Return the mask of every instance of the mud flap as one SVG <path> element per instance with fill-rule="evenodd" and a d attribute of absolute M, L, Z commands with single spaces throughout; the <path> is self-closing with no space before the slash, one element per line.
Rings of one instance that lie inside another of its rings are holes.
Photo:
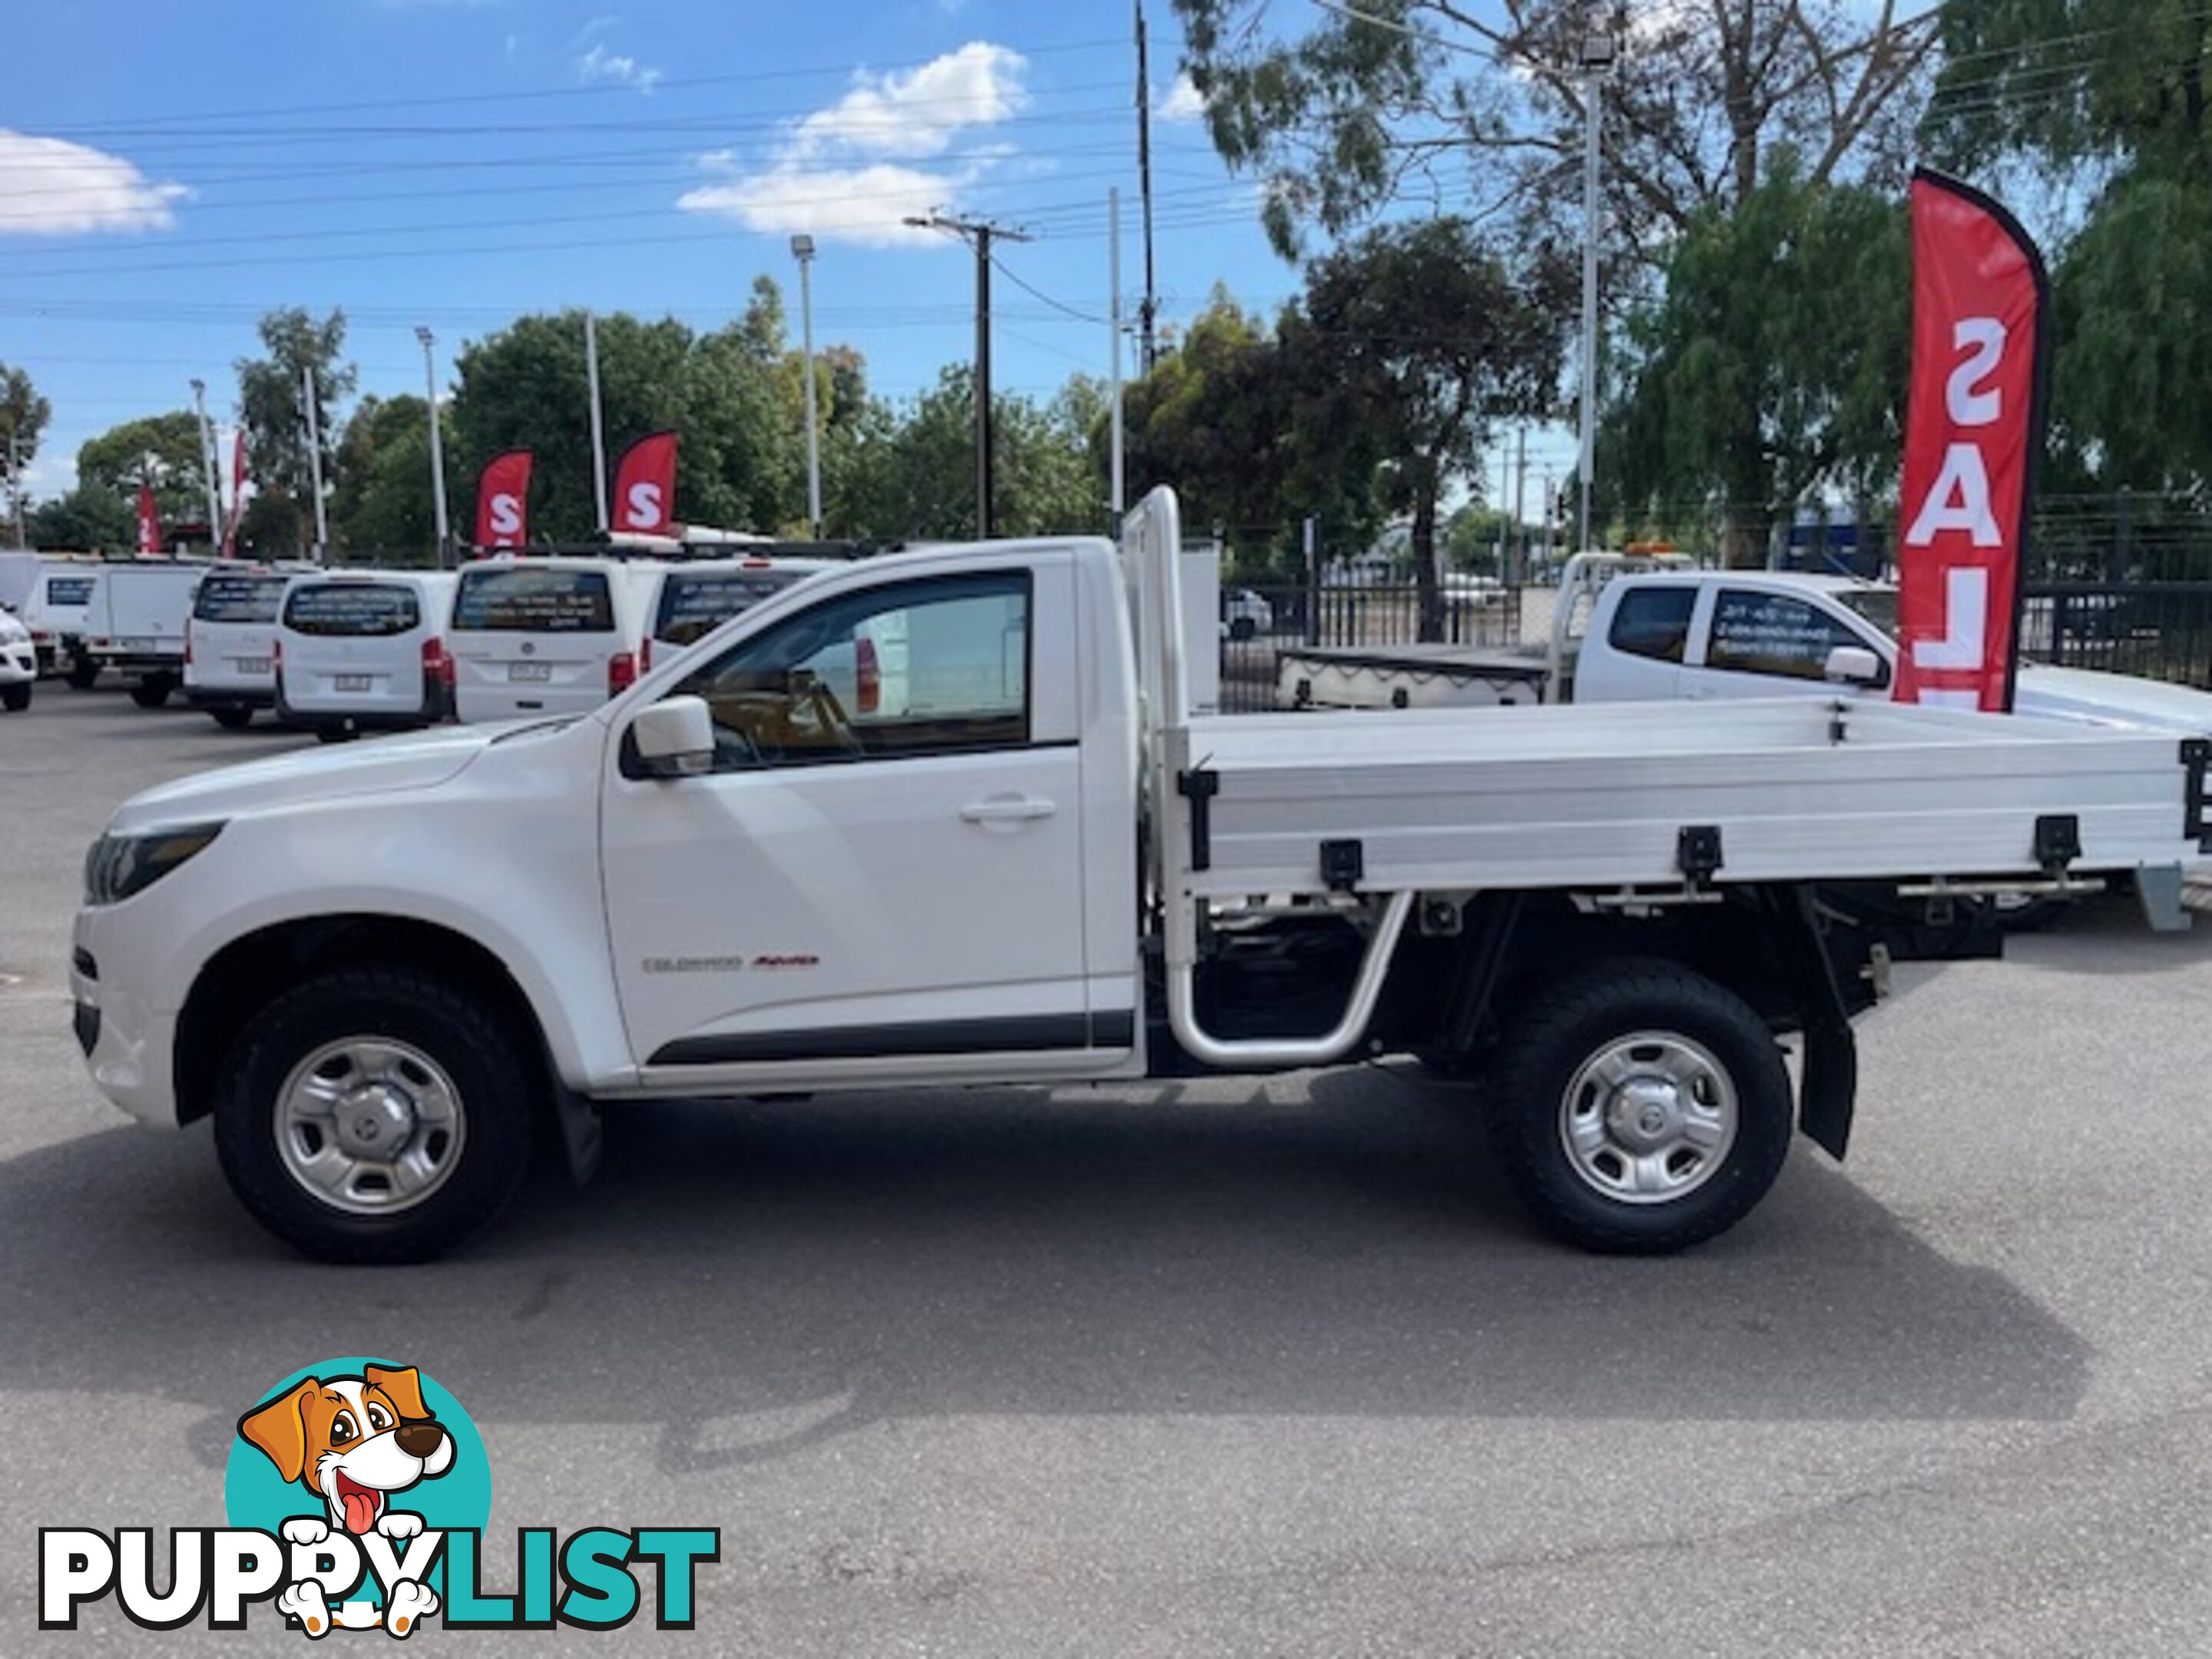
<path fill-rule="evenodd" d="M 1845 1158 L 1855 1109 L 1856 1079 L 1856 1039 L 1833 962 L 1825 945 L 1812 888 L 1775 889 L 1768 894 L 1778 951 L 1788 975 L 1802 1024 L 1802 1059 L 1799 1103 L 1799 1128 L 1809 1139 L 1839 1161 Z"/>

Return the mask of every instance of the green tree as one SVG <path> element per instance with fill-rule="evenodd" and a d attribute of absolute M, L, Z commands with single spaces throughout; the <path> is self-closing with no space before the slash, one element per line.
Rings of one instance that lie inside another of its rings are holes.
<path fill-rule="evenodd" d="M 1732 216 L 1715 211 L 1695 222 L 1669 252 L 1663 295 L 1631 318 L 1622 394 L 1608 414 L 1600 477 L 1614 507 L 1634 523 L 1669 530 L 1717 518 L 1730 564 L 1763 565 L 1771 526 L 1798 502 L 1823 489 L 1862 492 L 1886 488 L 1898 466 L 1910 343 L 1910 250 L 1905 214 L 1895 197 L 1865 187 L 1820 185 L 1804 178 L 1784 153 L 1767 181 Z"/>
<path fill-rule="evenodd" d="M 133 510 L 109 489 L 81 484 L 70 493 L 43 502 L 29 514 L 27 526 L 32 544 L 38 549 L 60 550 L 129 550 L 136 545 L 136 526 Z"/>
<path fill-rule="evenodd" d="M 240 538 L 262 557 L 288 556 L 311 544 L 313 532 L 313 486 L 307 417 L 307 375 L 313 374 L 321 465 L 326 483 L 333 474 L 338 432 L 334 407 L 351 394 L 358 380 L 355 367 L 343 359 L 346 325 L 343 312 L 335 309 L 319 321 L 299 307 L 264 313 L 258 327 L 267 356 L 237 360 L 240 398 L 258 494 L 241 519 Z"/>
<path fill-rule="evenodd" d="M 48 400 L 38 393 L 28 374 L 23 369 L 0 363 L 0 471 L 10 492 L 3 504 L 10 529 L 19 504 L 17 484 L 22 472 L 34 459 L 52 410 Z M 12 448 L 13 471 L 7 470 Z"/>
<path fill-rule="evenodd" d="M 1377 469 L 1389 504 L 1407 512 L 1424 638 L 1434 637 L 1438 623 L 1436 552 L 1439 505 L 1447 490 L 1472 472 L 1498 417 L 1533 416 L 1547 409 L 1558 382 L 1574 292 L 1574 274 L 1560 262 L 1539 258 L 1518 281 L 1464 220 L 1444 218 L 1378 229 L 1311 265 L 1304 293 L 1279 325 L 1280 349 L 1298 369 L 1304 391 L 1297 425 L 1337 470 Z"/>
<path fill-rule="evenodd" d="M 141 481 L 153 483 L 158 510 L 164 520 L 204 520 L 207 515 L 204 459 L 198 421 L 191 410 L 179 410 L 125 422 L 86 441 L 78 450 L 76 466 L 80 487 L 106 491 L 134 507 Z"/>
<path fill-rule="evenodd" d="M 1786 144 L 1807 158 L 1808 179 L 1819 184 L 1869 169 L 1893 179 L 1906 155 L 1942 8 L 1826 0 L 1729 0 L 1728 4 L 1631 4 L 1629 0 L 1378 0 L 1318 11 L 1310 33 L 1285 32 L 1263 0 L 1175 0 L 1185 32 L 1184 62 L 1203 98 L 1213 143 L 1231 166 L 1261 175 L 1266 228 L 1287 256 L 1310 225 L 1338 236 L 1390 203 L 1466 202 L 1485 213 L 1510 209 L 1541 240 L 1578 211 L 1585 107 L 1580 50 L 1588 35 L 1601 30 L 1621 45 L 1619 65 L 1607 82 L 1605 187 L 1621 246 L 1655 252 L 1697 217 L 1730 211 L 1753 194 L 1770 150 Z"/>
<path fill-rule="evenodd" d="M 434 565 L 437 550 L 428 418 L 423 398 L 404 394 L 386 398 L 371 394 L 362 398 L 344 426 L 336 457 L 336 481 L 328 511 L 334 539 L 349 551 L 413 556 Z M 450 453 L 455 437 L 449 410 L 441 407 L 441 436 Z M 471 505 L 465 492 L 453 499 L 457 509 Z M 465 538 L 469 527 L 462 524 L 458 532 Z"/>
<path fill-rule="evenodd" d="M 682 522 L 769 532 L 804 518 L 798 425 L 784 421 L 775 380 L 780 347 L 763 357 L 763 331 L 743 322 L 702 337 L 672 318 L 647 323 L 625 313 L 595 319 L 610 469 L 627 444 L 655 430 L 674 428 L 681 434 L 674 516 Z M 518 447 L 534 450 L 532 535 L 564 542 L 586 538 L 595 529 L 587 375 L 580 311 L 527 315 L 460 352 L 453 412 L 458 463 L 469 480 L 494 453 Z"/>

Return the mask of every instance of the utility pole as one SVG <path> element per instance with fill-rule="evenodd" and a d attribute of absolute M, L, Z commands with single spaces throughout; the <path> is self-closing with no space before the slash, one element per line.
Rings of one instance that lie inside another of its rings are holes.
<path fill-rule="evenodd" d="M 603 537 L 609 528 L 605 452 L 594 315 L 587 309 L 584 319 L 593 473 L 594 501 L 597 529 Z"/>
<path fill-rule="evenodd" d="M 1144 295 L 1139 306 L 1140 369 L 1148 375 L 1154 366 L 1157 351 L 1156 328 L 1158 306 L 1155 283 L 1154 241 L 1150 139 L 1151 102 L 1148 68 L 1147 27 L 1141 0 L 1136 0 L 1134 14 L 1137 70 L 1136 100 L 1138 118 L 1139 165 L 1144 251 Z"/>
<path fill-rule="evenodd" d="M 1513 515 L 1513 536 L 1516 554 L 1514 570 L 1500 574 L 1510 585 L 1523 578 L 1527 566 L 1528 538 L 1525 523 L 1525 497 L 1528 472 L 1527 446 L 1528 428 L 1524 420 L 1517 428 Z"/>
<path fill-rule="evenodd" d="M 316 562 L 320 565 L 328 563 L 328 538 L 320 453 L 320 438 L 316 384 L 312 364 L 302 364 L 302 384 L 314 513 Z"/>
<path fill-rule="evenodd" d="M 419 325 L 415 331 L 424 353 L 434 507 L 438 562 L 441 568 L 452 568 L 454 563 L 450 545 L 446 485 L 433 351 L 434 336 L 429 328 Z"/>
<path fill-rule="evenodd" d="M 16 544 L 19 548 L 28 546 L 19 460 L 17 427 L 11 418 L 9 432 L 8 450 L 9 492 L 12 499 Z"/>
<path fill-rule="evenodd" d="M 1581 64 L 1586 128 L 1583 186 L 1585 227 L 1583 254 L 1579 477 L 1580 494 L 1580 551 L 1592 546 L 1592 505 L 1599 345 L 1598 301 L 1598 246 L 1601 231 L 1600 173 L 1602 83 L 1617 58 L 1617 44 L 1610 34 L 1595 30 L 1583 40 Z"/>
<path fill-rule="evenodd" d="M 813 237 L 803 234 L 792 236 L 789 246 L 799 265 L 802 311 L 802 333 L 804 360 L 804 412 L 805 422 L 808 471 L 808 522 L 811 537 L 821 538 L 823 520 L 814 355 L 811 340 L 810 267 L 816 251 Z"/>
<path fill-rule="evenodd" d="M 210 547 L 220 547 L 222 510 L 213 432 L 209 424 L 204 404 L 205 383 L 202 379 L 193 378 L 189 382 L 193 392 L 208 501 Z"/>
<path fill-rule="evenodd" d="M 988 539 L 992 534 L 993 428 L 991 408 L 991 334 L 990 325 L 992 246 L 994 238 L 1019 242 L 1030 240 L 1026 234 L 981 219 L 962 219 L 934 212 L 926 216 L 908 216 L 903 222 L 912 227 L 934 229 L 959 236 L 974 248 L 976 264 L 975 336 L 974 383 L 978 539 Z"/>
<path fill-rule="evenodd" d="M 1126 507 L 1122 372 L 1122 326 L 1121 268 L 1121 209 L 1118 186 L 1109 190 L 1109 363 L 1110 428 L 1109 499 L 1115 533 L 1119 534 L 1120 522 Z"/>

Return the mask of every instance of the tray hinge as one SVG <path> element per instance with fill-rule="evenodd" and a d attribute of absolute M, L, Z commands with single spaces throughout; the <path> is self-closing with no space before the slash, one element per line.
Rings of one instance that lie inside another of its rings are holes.
<path fill-rule="evenodd" d="M 1692 887 L 1705 883 L 1723 868 L 1723 861 L 1721 829 L 1713 825 L 1684 826 L 1678 830 L 1677 866 Z"/>

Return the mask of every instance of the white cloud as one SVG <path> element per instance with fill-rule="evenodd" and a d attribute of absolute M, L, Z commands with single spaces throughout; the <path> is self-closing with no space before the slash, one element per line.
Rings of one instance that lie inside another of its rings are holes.
<path fill-rule="evenodd" d="M 664 76 L 664 71 L 659 68 L 643 65 L 630 55 L 609 52 L 603 44 L 594 43 L 578 60 L 579 76 L 586 82 L 606 81 L 635 88 L 641 94 L 649 94 Z"/>
<path fill-rule="evenodd" d="M 191 195 L 185 185 L 152 181 L 124 158 L 73 143 L 0 129 L 0 235 L 56 235 L 121 230 L 167 229 L 174 225 L 173 204 Z"/>
<path fill-rule="evenodd" d="M 878 246 L 936 241 L 935 234 L 904 224 L 904 219 L 951 205 L 989 168 L 1013 153 L 1005 144 L 970 142 L 1026 106 L 1026 59 L 1006 47 L 975 40 L 908 71 L 878 75 L 861 71 L 844 97 L 788 125 L 769 167 L 740 173 L 727 150 L 697 157 L 702 169 L 727 176 L 686 192 L 677 204 L 683 210 L 727 217 L 763 234 L 803 230 L 824 239 Z"/>
<path fill-rule="evenodd" d="M 1165 122 L 1178 123 L 1196 120 L 1205 113 L 1206 104 L 1188 72 L 1179 72 L 1164 94 L 1157 96 L 1152 112 L 1157 118 Z"/>

